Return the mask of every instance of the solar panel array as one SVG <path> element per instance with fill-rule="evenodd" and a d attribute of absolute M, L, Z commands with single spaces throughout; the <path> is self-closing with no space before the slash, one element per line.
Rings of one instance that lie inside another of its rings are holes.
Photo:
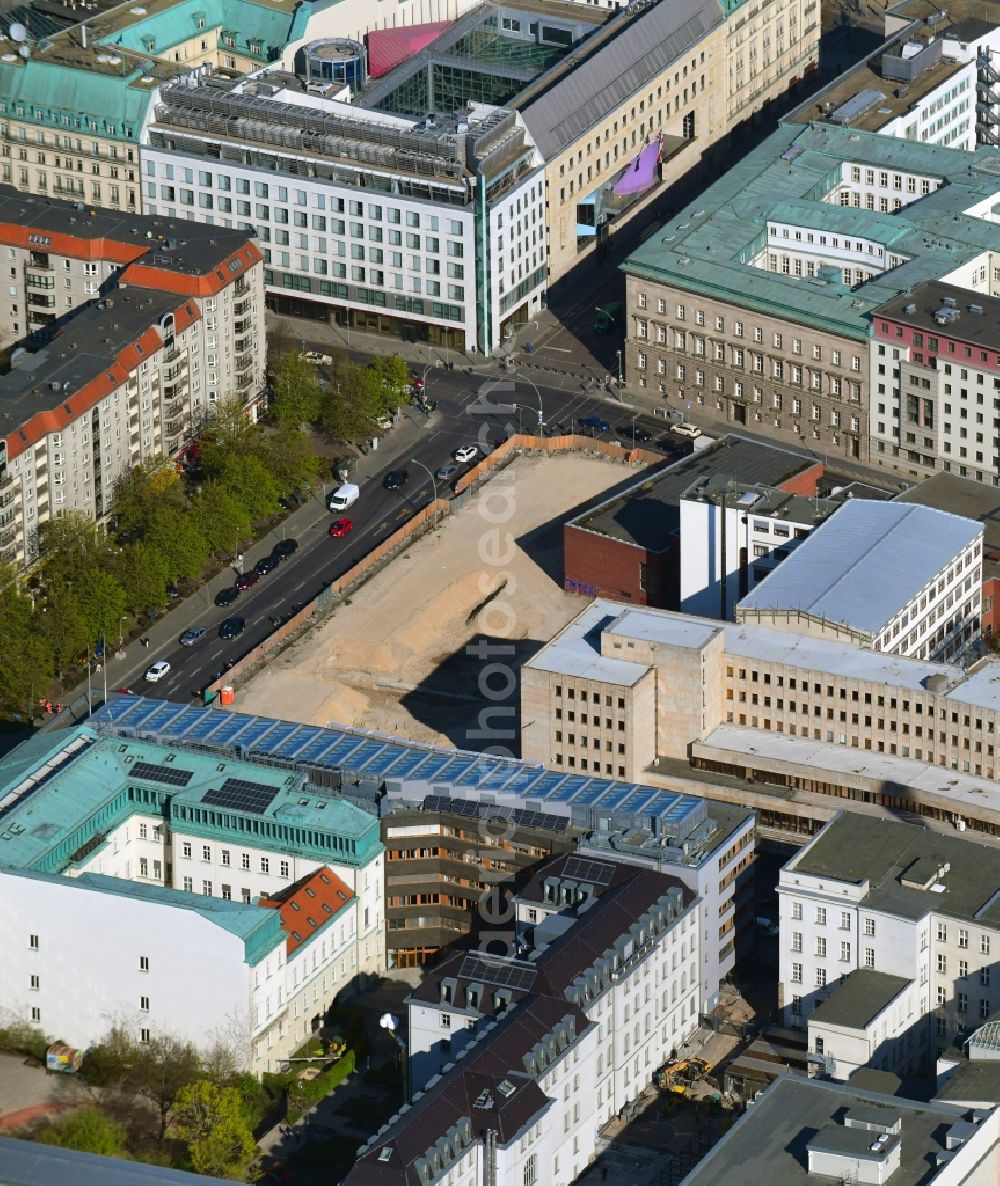
<path fill-rule="evenodd" d="M 193 772 L 166 765 L 161 765 L 144 762 L 136 762 L 131 765 L 130 770 L 133 777 L 147 781 L 159 782 L 171 786 L 183 787 L 187 785 L 193 776 Z"/>
<path fill-rule="evenodd" d="M 263 814 L 278 793 L 278 788 L 238 778 L 226 779 L 220 788 L 209 790 L 203 797 L 203 802 L 213 805 L 231 808 L 253 814 Z"/>
<path fill-rule="evenodd" d="M 564 875 L 569 878 L 582 881 L 594 885 L 609 885 L 614 876 L 615 866 L 610 863 L 591 860 L 577 856 L 570 856 L 564 866 Z"/>
<path fill-rule="evenodd" d="M 475 955 L 467 955 L 464 959 L 459 973 L 460 977 L 499 987 L 507 987 L 520 991 L 530 991 L 537 975 L 537 968 L 518 964 L 496 963 L 488 962 Z"/>
<path fill-rule="evenodd" d="M 676 839 L 688 836 L 706 817 L 705 801 L 693 796 L 620 781 L 545 770 L 542 765 L 485 753 L 443 750 L 374 733 L 342 728 L 325 728 L 138 697 L 114 697 L 89 720 L 92 725 L 102 725 L 161 744 L 190 744 L 231 753 L 250 761 L 259 759 L 286 764 L 298 770 L 331 772 L 374 788 L 387 785 L 389 792 L 431 794 L 448 797 L 451 788 L 463 788 L 463 797 L 487 796 L 511 808 L 543 814 L 549 804 L 577 827 L 639 826 Z M 518 806 L 530 802 L 531 809 Z"/>
<path fill-rule="evenodd" d="M 569 821 L 568 817 L 544 813 L 501 805 L 481 803 L 475 800 L 434 795 L 427 795 L 423 801 L 423 809 L 430 811 L 437 811 L 475 818 L 495 818 L 509 820 L 519 826 L 562 832 L 568 827 Z"/>

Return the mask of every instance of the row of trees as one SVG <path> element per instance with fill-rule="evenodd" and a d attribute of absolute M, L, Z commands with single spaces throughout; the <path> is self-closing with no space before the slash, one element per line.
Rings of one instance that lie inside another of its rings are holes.
<path fill-rule="evenodd" d="M 113 650 L 143 612 L 163 609 L 173 585 L 200 581 L 214 558 L 223 563 L 246 547 L 260 525 L 278 513 L 281 495 L 312 486 L 341 443 L 360 441 L 376 433 L 378 419 L 400 404 L 409 382 L 407 365 L 398 357 L 376 359 L 366 367 L 339 355 L 323 380 L 315 366 L 288 347 L 272 359 L 270 404 L 266 423 L 252 424 L 238 402 L 218 404 L 184 467 L 168 456 L 154 456 L 120 477 L 114 488 L 109 526 L 100 528 L 81 512 L 70 512 L 45 524 L 39 536 L 40 562 L 26 583 L 12 567 L 0 565 L 0 624 L 7 660 L 0 668 L 0 708 L 18 715 L 29 713 L 40 698 L 56 695 L 67 677 L 77 677 L 89 653 L 99 659 L 102 647 Z"/>

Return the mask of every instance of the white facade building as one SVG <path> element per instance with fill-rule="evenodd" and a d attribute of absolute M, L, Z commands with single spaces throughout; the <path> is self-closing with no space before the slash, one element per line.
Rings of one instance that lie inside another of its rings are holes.
<path fill-rule="evenodd" d="M 681 558 L 680 567 L 681 610 L 685 613 L 729 619 L 736 603 L 766 577 L 819 523 L 836 509 L 836 504 L 781 490 L 732 482 L 722 477 L 701 481 L 684 495 L 680 503 Z"/>
<path fill-rule="evenodd" d="M 849 502 L 736 606 L 736 622 L 774 626 L 801 634 L 843 638 L 870 649 L 913 658 L 948 662 L 960 657 L 981 632 L 982 524 L 928 508 L 913 516 L 911 504 L 855 500 Z"/>
<path fill-rule="evenodd" d="M 529 883 L 515 903 L 516 926 L 522 940 L 522 956 L 515 958 L 489 955 L 489 932 L 483 932 L 484 950 L 458 955 L 438 966 L 409 998 L 410 1103 L 363 1150 L 346 1184 L 410 1182 L 410 1166 L 428 1183 L 448 1171 L 452 1182 L 494 1181 L 497 1186 L 514 1186 L 543 1181 L 559 1186 L 573 1182 L 596 1152 L 599 1128 L 645 1089 L 658 1067 L 698 1027 L 698 903 L 672 879 L 651 871 L 571 854 L 550 862 Z M 539 1025 L 540 1018 L 559 1018 L 549 1033 Z"/>
<path fill-rule="evenodd" d="M 958 837 L 930 832 L 920 826 L 841 813 L 781 870 L 779 881 L 779 1004 L 784 1010 L 785 1025 L 809 1029 L 812 1051 L 850 1071 L 867 1043 L 873 1066 L 905 1074 L 928 1064 L 961 1030 L 973 1028 L 1000 1007 L 1000 980 L 993 967 L 998 949 L 1000 853 Z M 853 981 L 850 976 L 858 970 L 880 975 Z"/>
<path fill-rule="evenodd" d="M 236 84 L 229 90 L 197 84 L 164 88 L 143 131 L 143 201 L 147 210 L 224 227 L 253 228 L 263 246 L 269 307 L 286 314 L 307 311 L 362 329 L 489 354 L 503 341 L 504 328 L 511 319 L 526 320 L 540 309 L 545 280 L 545 206 L 542 161 L 519 114 L 476 104 L 457 116 L 441 115 L 418 121 L 301 93 L 288 75 L 276 74 Z"/>
<path fill-rule="evenodd" d="M 134 736 L 130 730 L 84 728 L 26 743 L 0 766 L 0 864 L 4 866 L 3 931 L 18 938 L 0 974 L 0 998 L 9 1014 L 79 1047 L 98 1041 L 117 1020 L 132 1026 L 141 1040 L 154 1033 L 174 1034 L 204 1047 L 219 1037 L 231 1044 L 241 1064 L 257 1073 L 276 1069 L 320 1023 L 333 1000 L 384 969 L 383 856 L 377 817 L 314 785 L 292 765 L 246 761 L 225 749 Z M 222 726 L 230 714 L 203 710 L 201 725 Z M 155 713 L 157 702 L 135 701 Z"/>

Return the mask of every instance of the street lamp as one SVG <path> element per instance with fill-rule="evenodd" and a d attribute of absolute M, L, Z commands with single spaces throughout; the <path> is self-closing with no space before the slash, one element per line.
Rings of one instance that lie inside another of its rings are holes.
<path fill-rule="evenodd" d="M 381 1015 L 378 1026 L 388 1032 L 398 1045 L 400 1051 L 400 1055 L 403 1095 L 403 1102 L 407 1103 L 409 1099 L 407 1056 L 407 1049 L 406 1044 L 399 1032 L 399 1019 L 393 1014 L 388 1012 Z"/>
<path fill-rule="evenodd" d="M 437 500 L 437 486 L 435 476 L 432 470 L 423 462 L 411 456 L 410 462 L 425 470 L 430 478 L 432 486 L 432 497 L 434 505 L 434 512 L 433 519 L 436 526 L 438 513 Z"/>
<path fill-rule="evenodd" d="M 622 365 L 622 350 L 618 349 L 616 352 L 617 356 L 618 370 L 618 385 L 620 389 L 623 384 Z"/>
<path fill-rule="evenodd" d="M 119 652 L 122 648 L 123 642 L 123 630 L 122 623 L 128 620 L 128 616 L 126 615 L 119 618 Z"/>
<path fill-rule="evenodd" d="M 519 373 L 515 376 L 517 380 L 522 380 L 530 385 L 535 392 L 538 403 L 538 418 L 539 430 L 541 433 L 541 428 L 544 423 L 544 414 L 541 394 L 536 384 L 529 378 L 525 375 Z"/>

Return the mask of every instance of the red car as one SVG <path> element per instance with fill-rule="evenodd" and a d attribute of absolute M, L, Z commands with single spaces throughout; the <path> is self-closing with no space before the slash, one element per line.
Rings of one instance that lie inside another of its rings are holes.
<path fill-rule="evenodd" d="M 235 581 L 235 587 L 240 590 L 245 590 L 250 588 L 260 580 L 260 575 L 255 569 L 251 569 L 237 577 Z"/>
<path fill-rule="evenodd" d="M 342 538 L 352 531 L 353 527 L 353 523 L 351 519 L 347 518 L 341 518 L 333 523 L 329 529 L 329 535 L 334 538 Z"/>

